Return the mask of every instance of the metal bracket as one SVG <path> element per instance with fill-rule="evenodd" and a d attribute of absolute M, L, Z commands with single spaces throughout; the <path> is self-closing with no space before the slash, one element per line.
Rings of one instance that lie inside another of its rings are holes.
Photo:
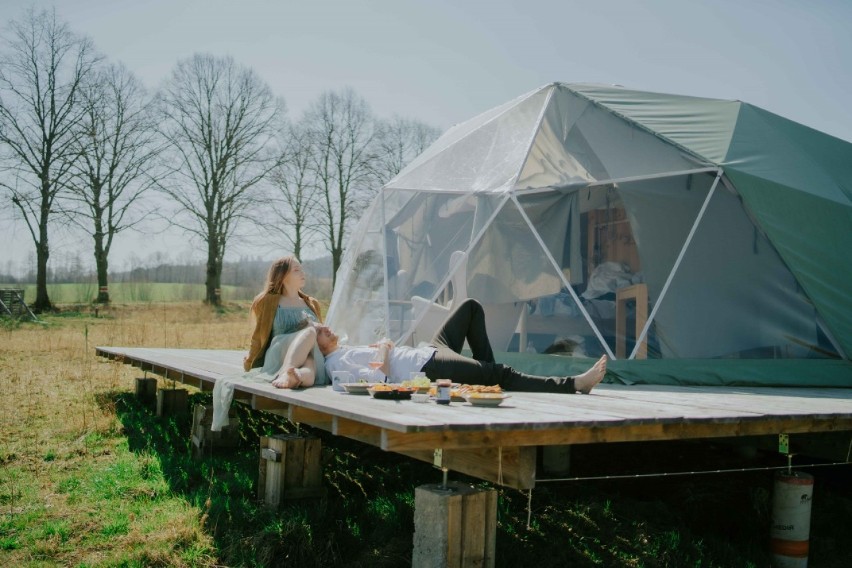
<path fill-rule="evenodd" d="M 448 468 L 443 466 L 443 449 L 435 449 L 433 455 L 433 466 L 442 470 L 442 482 L 441 489 L 444 491 L 448 490 L 447 484 L 448 478 Z"/>
<path fill-rule="evenodd" d="M 778 434 L 778 452 L 782 454 L 789 454 L 789 434 Z"/>
<path fill-rule="evenodd" d="M 271 448 L 262 448 L 261 451 L 261 458 L 273 462 L 279 462 L 281 459 L 281 453 Z"/>

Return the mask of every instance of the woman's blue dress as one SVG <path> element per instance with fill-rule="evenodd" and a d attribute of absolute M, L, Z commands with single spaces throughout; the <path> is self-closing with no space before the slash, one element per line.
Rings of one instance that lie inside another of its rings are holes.
<path fill-rule="evenodd" d="M 237 376 L 221 378 L 215 382 L 213 393 L 213 419 L 211 427 L 212 431 L 219 431 L 229 424 L 228 413 L 233 397 L 235 383 L 252 383 L 269 384 L 281 369 L 284 354 L 292 342 L 297 332 L 304 328 L 304 320 L 318 321 L 316 316 L 308 307 L 283 307 L 279 306 L 273 322 L 272 339 L 265 354 L 263 368 L 253 369 Z M 326 385 L 330 382 L 325 372 L 324 358 L 316 344 L 312 350 L 316 371 L 314 386 Z"/>
<path fill-rule="evenodd" d="M 283 357 L 293 340 L 297 332 L 305 327 L 305 319 L 318 324 L 318 319 L 308 307 L 284 307 L 278 306 L 273 323 L 272 333 L 273 337 L 266 352 L 263 366 L 261 370 L 264 374 L 274 375 L 280 371 Z M 324 367 L 324 358 L 316 344 L 313 349 L 313 356 L 316 366 L 315 385 L 322 385 L 328 383 Z"/>

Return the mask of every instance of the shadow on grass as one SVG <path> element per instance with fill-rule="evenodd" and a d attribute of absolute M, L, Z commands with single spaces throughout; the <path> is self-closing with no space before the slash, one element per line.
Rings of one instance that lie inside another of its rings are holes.
<path fill-rule="evenodd" d="M 271 511 L 258 502 L 256 484 L 258 468 L 259 436 L 295 431 L 293 424 L 282 418 L 234 404 L 239 421 L 240 442 L 236 448 L 215 448 L 201 459 L 193 459 L 190 444 L 190 415 L 160 420 L 131 393 L 113 393 L 110 400 L 102 403 L 113 404 L 132 452 L 156 456 L 170 489 L 201 510 L 206 529 L 213 535 L 220 562 L 232 566 L 404 566 L 410 564 L 413 528 L 413 486 L 434 481 L 440 477 L 430 466 L 324 433 L 303 428 L 322 439 L 324 482 L 328 492 L 326 498 L 289 501 L 278 511 Z M 211 404 L 209 394 L 190 395 L 190 406 L 199 403 Z"/>
<path fill-rule="evenodd" d="M 171 490 L 199 508 L 205 527 L 214 538 L 219 563 L 234 566 L 351 566 L 390 567 L 411 565 L 415 486 L 439 481 L 441 475 L 429 465 L 320 431 L 305 429 L 322 439 L 325 498 L 286 502 L 279 511 L 270 511 L 257 501 L 258 437 L 293 431 L 294 426 L 283 418 L 235 404 L 240 426 L 238 448 L 214 449 L 201 460 L 190 457 L 190 417 L 159 419 L 130 393 L 113 393 L 105 396 L 102 405 L 114 405 L 132 451 L 157 457 Z M 512 490 L 499 490 L 496 566 L 649 566 L 768 566 L 768 534 L 772 473 L 764 471 L 725 475 L 616 481 L 541 483 L 533 492 L 531 522 L 527 528 L 528 494 Z M 719 468 L 737 462 L 739 467 L 763 465 L 738 462 L 726 451 L 705 444 L 613 444 L 573 448 L 572 461 L 576 474 L 586 474 Z M 822 512 L 812 525 L 823 534 L 812 539 L 812 558 L 816 566 L 816 544 L 820 544 L 819 566 L 843 566 L 843 547 L 848 547 L 843 529 L 852 513 L 852 497 L 845 485 L 834 486 L 817 482 L 814 503 L 822 503 Z M 209 394 L 191 394 L 189 403 L 210 403 Z M 484 486 L 483 482 L 453 474 L 453 478 Z"/>

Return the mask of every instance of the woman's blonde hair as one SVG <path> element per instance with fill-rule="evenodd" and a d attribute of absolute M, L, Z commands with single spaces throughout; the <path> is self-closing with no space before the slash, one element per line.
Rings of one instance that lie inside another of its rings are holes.
<path fill-rule="evenodd" d="M 289 272 L 293 263 L 297 261 L 295 257 L 291 255 L 280 258 L 273 262 L 268 271 L 265 288 L 266 292 L 274 294 L 284 294 L 285 290 L 283 280 Z"/>

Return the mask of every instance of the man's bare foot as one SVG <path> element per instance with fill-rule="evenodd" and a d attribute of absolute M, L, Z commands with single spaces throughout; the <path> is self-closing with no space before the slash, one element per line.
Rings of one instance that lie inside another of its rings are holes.
<path fill-rule="evenodd" d="M 603 355 L 590 369 L 580 375 L 574 377 L 574 385 L 575 391 L 584 394 L 589 394 L 594 387 L 604 378 L 606 372 L 607 356 Z"/>
<path fill-rule="evenodd" d="M 302 383 L 302 379 L 301 370 L 294 367 L 290 367 L 278 374 L 272 382 L 272 385 L 277 388 L 298 388 Z"/>

